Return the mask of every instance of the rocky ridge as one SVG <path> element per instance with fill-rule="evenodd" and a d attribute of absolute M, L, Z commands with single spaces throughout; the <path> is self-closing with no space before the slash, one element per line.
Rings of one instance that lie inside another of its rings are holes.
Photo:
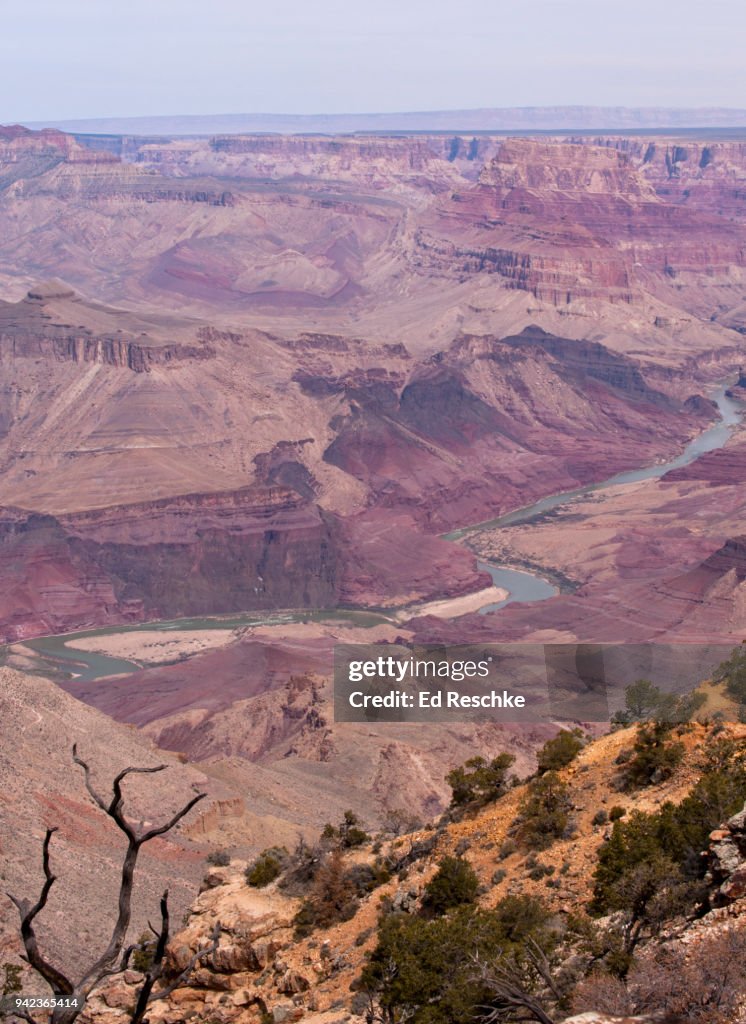
<path fill-rule="evenodd" d="M 562 918 L 577 911 L 588 898 L 596 847 L 604 842 L 610 826 L 591 821 L 597 809 L 609 803 L 615 756 L 630 740 L 630 731 L 621 731 L 591 743 L 562 775 L 571 790 L 577 834 L 552 850 L 552 863 L 562 861 L 571 866 L 559 886 L 547 887 L 544 882 L 531 880 L 518 852 L 496 858 L 496 852 L 507 836 L 525 789 L 518 787 L 483 811 L 433 831 L 387 841 L 383 849 L 405 866 L 399 877 L 378 887 L 371 896 L 362 899 L 353 919 L 300 939 L 293 933 L 293 918 L 300 904 L 274 883 L 259 891 L 245 886 L 242 861 L 209 873 L 183 932 L 171 940 L 170 955 L 174 968 L 184 964 L 219 919 L 224 930 L 219 952 L 193 975 L 191 982 L 168 1000 L 154 1005 L 153 1019 L 170 1024 L 204 1015 L 227 1024 L 246 1024 L 270 1016 L 279 1024 L 292 1020 L 319 1022 L 365 1019 L 365 1012 L 355 994 L 355 979 L 375 943 L 376 921 L 382 896 L 399 912 L 414 913 L 439 858 L 456 850 L 471 863 L 483 883 L 481 904 L 492 907 L 504 894 L 537 894 Z M 730 930 L 740 934 L 746 924 L 744 893 L 736 884 L 745 865 L 743 849 L 734 857 L 730 843 L 741 843 L 743 811 L 710 838 L 711 885 L 719 887 L 721 906 L 694 922 L 679 922 L 665 938 L 667 946 L 696 949 L 701 940 Z M 691 790 L 699 774 L 691 762 L 667 782 L 632 795 L 613 794 L 613 803 L 621 803 L 629 815 L 634 809 L 653 810 L 664 800 L 679 800 Z M 112 984 L 89 1009 L 89 1020 L 119 1021 L 139 978 L 131 973 Z M 578 1016 L 564 1016 L 565 1024 L 603 1024 L 633 1020 L 588 1010 Z M 688 749 L 698 748 L 707 730 L 700 727 L 684 739 Z M 372 855 L 364 851 L 348 855 L 348 863 L 362 863 Z M 743 727 L 732 727 L 732 737 L 742 744 L 746 738 Z M 500 882 L 491 878 L 496 861 L 502 868 Z M 633 1018 L 649 1024 L 655 1017 Z"/>

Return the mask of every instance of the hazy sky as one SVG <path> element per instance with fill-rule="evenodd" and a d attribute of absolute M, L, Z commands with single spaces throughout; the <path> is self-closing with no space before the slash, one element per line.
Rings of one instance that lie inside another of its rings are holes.
<path fill-rule="evenodd" d="M 0 0 L 0 122 L 88 117 L 241 112 L 298 113 L 396 111 L 499 106 L 572 104 L 746 107 L 746 4 L 739 0 L 424 0 L 57 0 Z"/>

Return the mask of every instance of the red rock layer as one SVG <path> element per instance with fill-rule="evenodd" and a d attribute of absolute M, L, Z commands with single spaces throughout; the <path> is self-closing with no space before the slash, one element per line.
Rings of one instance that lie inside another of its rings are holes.
<path fill-rule="evenodd" d="M 4 509 L 0 515 L 0 549 L 2 553 L 0 615 L 4 639 L 16 639 L 46 633 L 57 633 L 96 623 L 136 621 L 246 609 L 335 605 L 339 588 L 339 570 L 331 522 L 294 492 L 283 488 L 250 487 L 238 492 L 187 496 L 144 504 L 55 517 Z"/>

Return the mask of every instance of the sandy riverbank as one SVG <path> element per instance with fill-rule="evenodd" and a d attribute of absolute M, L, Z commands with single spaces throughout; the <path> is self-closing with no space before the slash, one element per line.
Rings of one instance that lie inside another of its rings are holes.
<path fill-rule="evenodd" d="M 146 664 L 158 664 L 178 658 L 191 656 L 213 648 L 223 646 L 235 639 L 237 633 L 232 629 L 211 629 L 207 630 L 147 630 L 80 638 L 67 642 L 65 646 L 72 650 L 87 651 Z"/>
<path fill-rule="evenodd" d="M 475 592 L 457 597 L 436 600 L 419 605 L 410 606 L 405 609 L 400 609 L 394 617 L 396 621 L 403 621 L 416 617 L 427 615 L 433 615 L 443 618 L 452 618 L 462 615 L 472 613 L 487 605 L 504 601 L 508 596 L 508 590 L 492 586 Z"/>

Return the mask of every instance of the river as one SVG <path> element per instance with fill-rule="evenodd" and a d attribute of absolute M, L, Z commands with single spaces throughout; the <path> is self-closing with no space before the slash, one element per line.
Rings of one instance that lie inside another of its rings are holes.
<path fill-rule="evenodd" d="M 704 454 L 723 447 L 739 423 L 744 411 L 744 404 L 729 397 L 726 392 L 731 385 L 721 385 L 711 395 L 718 408 L 720 420 L 690 441 L 681 454 L 672 460 L 635 470 L 622 472 L 603 481 L 552 495 L 498 517 L 445 534 L 444 539 L 455 541 L 462 540 L 479 533 L 527 523 L 545 513 L 602 489 L 661 477 L 668 472 L 688 465 Z M 503 601 L 483 606 L 479 614 L 492 612 L 512 602 L 530 602 L 544 600 L 557 594 L 559 589 L 538 574 L 507 568 L 480 560 L 479 567 L 489 573 L 496 586 L 508 591 L 508 597 Z"/>
<path fill-rule="evenodd" d="M 279 625 L 298 622 L 337 620 L 368 626 L 391 621 L 384 612 L 337 608 L 329 610 L 308 610 L 262 613 L 242 613 L 220 616 L 199 617 L 110 627 L 24 641 L 24 646 L 56 669 L 73 673 L 78 680 L 87 681 L 118 674 L 129 674 L 140 670 L 143 666 L 132 661 L 74 649 L 74 639 L 136 631 L 230 629 L 256 625 Z M 552 495 L 498 517 L 445 534 L 444 539 L 455 541 L 464 540 L 479 533 L 529 522 L 536 517 L 601 489 L 660 477 L 672 470 L 689 464 L 705 453 L 723 447 L 739 423 L 744 410 L 743 404 L 726 396 L 727 385 L 721 385 L 712 395 L 720 414 L 720 421 L 691 440 L 679 456 L 667 462 L 620 473 L 603 481 Z M 495 611 L 512 602 L 535 602 L 555 596 L 559 589 L 538 574 L 480 561 L 479 567 L 490 574 L 495 585 L 509 593 L 503 601 L 486 605 L 479 609 L 480 615 Z"/>

